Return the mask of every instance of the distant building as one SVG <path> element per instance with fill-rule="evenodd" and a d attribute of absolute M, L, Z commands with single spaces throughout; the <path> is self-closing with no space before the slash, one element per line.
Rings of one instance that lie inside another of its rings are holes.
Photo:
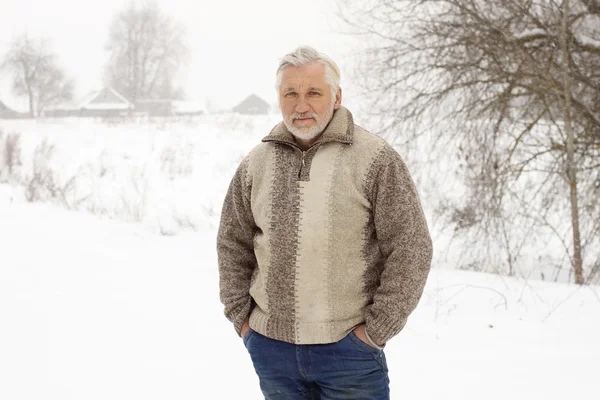
<path fill-rule="evenodd" d="M 78 115 L 82 116 L 101 117 L 112 117 L 127 116 L 134 108 L 133 104 L 123 96 L 109 86 L 99 91 L 90 93 L 78 107 Z"/>
<path fill-rule="evenodd" d="M 140 117 L 196 116 L 205 114 L 204 107 L 198 103 L 180 100 L 162 99 L 139 99 L 134 102 L 130 101 L 111 87 L 106 87 L 101 90 L 92 92 L 85 97 L 83 101 L 76 105 L 66 103 L 46 108 L 43 112 L 43 117 L 52 117 L 56 118 L 69 117 L 88 117 L 119 118 L 131 116 Z"/>
<path fill-rule="evenodd" d="M 242 114 L 253 115 L 263 115 L 269 113 L 270 107 L 268 103 L 256 95 L 252 94 L 235 107 L 233 109 L 234 112 Z"/>
<path fill-rule="evenodd" d="M 20 113 L 11 109 L 2 102 L 0 100 L 0 119 L 12 119 L 23 118 L 27 115 L 26 114 Z"/>

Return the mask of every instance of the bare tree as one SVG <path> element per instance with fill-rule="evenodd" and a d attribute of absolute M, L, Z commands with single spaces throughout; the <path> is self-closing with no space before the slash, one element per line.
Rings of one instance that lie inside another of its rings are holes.
<path fill-rule="evenodd" d="M 106 68 L 106 75 L 108 83 L 133 102 L 142 98 L 176 98 L 182 96 L 182 90 L 173 83 L 179 69 L 188 58 L 188 50 L 184 41 L 184 29 L 172 18 L 161 11 L 155 2 L 148 2 L 141 6 L 136 6 L 133 2 L 115 16 L 110 27 L 110 36 L 106 47 L 110 54 L 110 59 Z"/>
<path fill-rule="evenodd" d="M 59 67 L 56 55 L 51 51 L 48 42 L 43 38 L 34 39 L 26 34 L 18 37 L 10 43 L 8 51 L 0 64 L 0 70 L 6 71 L 12 76 L 12 88 L 15 95 L 28 97 L 30 116 L 35 117 L 41 115 L 45 108 L 71 99 L 73 94 L 73 81 L 67 78 L 63 69 Z"/>
<path fill-rule="evenodd" d="M 566 173 L 570 190 L 571 216 L 573 240 L 573 265 L 576 283 L 580 284 L 584 283 L 584 279 L 582 267 L 581 236 L 580 237 L 579 216 L 578 196 L 577 189 L 577 165 L 574 158 L 574 138 L 571 123 L 571 85 L 569 61 L 570 61 L 569 40 L 571 36 L 569 28 L 569 0 L 563 0 L 560 38 L 560 44 L 562 55 L 562 68 L 564 108 L 563 106 L 564 120 L 564 125 L 566 136 Z"/>
<path fill-rule="evenodd" d="M 509 273 L 514 273 L 513 264 L 524 245 L 535 243 L 547 231 L 557 239 L 571 265 L 576 283 L 585 281 L 583 260 L 587 251 L 591 260 L 597 255 L 600 242 L 600 188 L 600 0 L 571 0 L 571 8 L 559 0 L 368 0 L 340 6 L 340 15 L 369 44 L 362 56 L 359 70 L 369 99 L 368 108 L 384 122 L 384 133 L 402 134 L 402 141 L 420 140 L 427 133 L 428 143 L 447 154 L 454 151 L 464 187 L 460 197 L 439 209 L 449 217 L 456 232 L 469 238 L 467 251 L 477 253 L 470 265 L 490 265 L 489 258 L 499 250 L 505 252 Z M 430 152 L 438 159 L 441 152 Z"/>

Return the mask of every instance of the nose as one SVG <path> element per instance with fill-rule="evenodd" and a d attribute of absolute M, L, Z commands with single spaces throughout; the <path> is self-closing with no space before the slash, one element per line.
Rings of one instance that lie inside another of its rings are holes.
<path fill-rule="evenodd" d="M 310 111 L 310 108 L 308 103 L 304 97 L 305 96 L 299 96 L 298 102 L 297 102 L 295 111 L 298 113 L 305 113 Z"/>

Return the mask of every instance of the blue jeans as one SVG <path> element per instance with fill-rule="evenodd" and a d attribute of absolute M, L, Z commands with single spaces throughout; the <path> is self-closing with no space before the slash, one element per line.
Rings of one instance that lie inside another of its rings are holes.
<path fill-rule="evenodd" d="M 324 400 L 389 400 L 389 380 L 386 360 L 384 352 L 374 348 L 363 342 L 352 332 L 340 341 L 329 344 L 307 345 L 296 345 L 268 338 L 250 329 L 244 336 L 243 341 L 251 357 L 255 369 L 260 381 L 260 386 L 266 400 L 300 399 L 313 400 L 319 399 Z"/>

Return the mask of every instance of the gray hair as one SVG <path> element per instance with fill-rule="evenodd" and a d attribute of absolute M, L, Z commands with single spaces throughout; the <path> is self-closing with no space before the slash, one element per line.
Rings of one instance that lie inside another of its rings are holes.
<path fill-rule="evenodd" d="M 313 48 L 308 46 L 300 46 L 293 51 L 282 58 L 279 64 L 276 75 L 276 90 L 279 91 L 282 80 L 282 74 L 285 69 L 290 66 L 298 67 L 313 63 L 318 63 L 325 66 L 325 80 L 330 86 L 332 97 L 334 98 L 340 86 L 341 73 L 339 68 L 335 62 L 328 56 L 319 52 Z"/>

